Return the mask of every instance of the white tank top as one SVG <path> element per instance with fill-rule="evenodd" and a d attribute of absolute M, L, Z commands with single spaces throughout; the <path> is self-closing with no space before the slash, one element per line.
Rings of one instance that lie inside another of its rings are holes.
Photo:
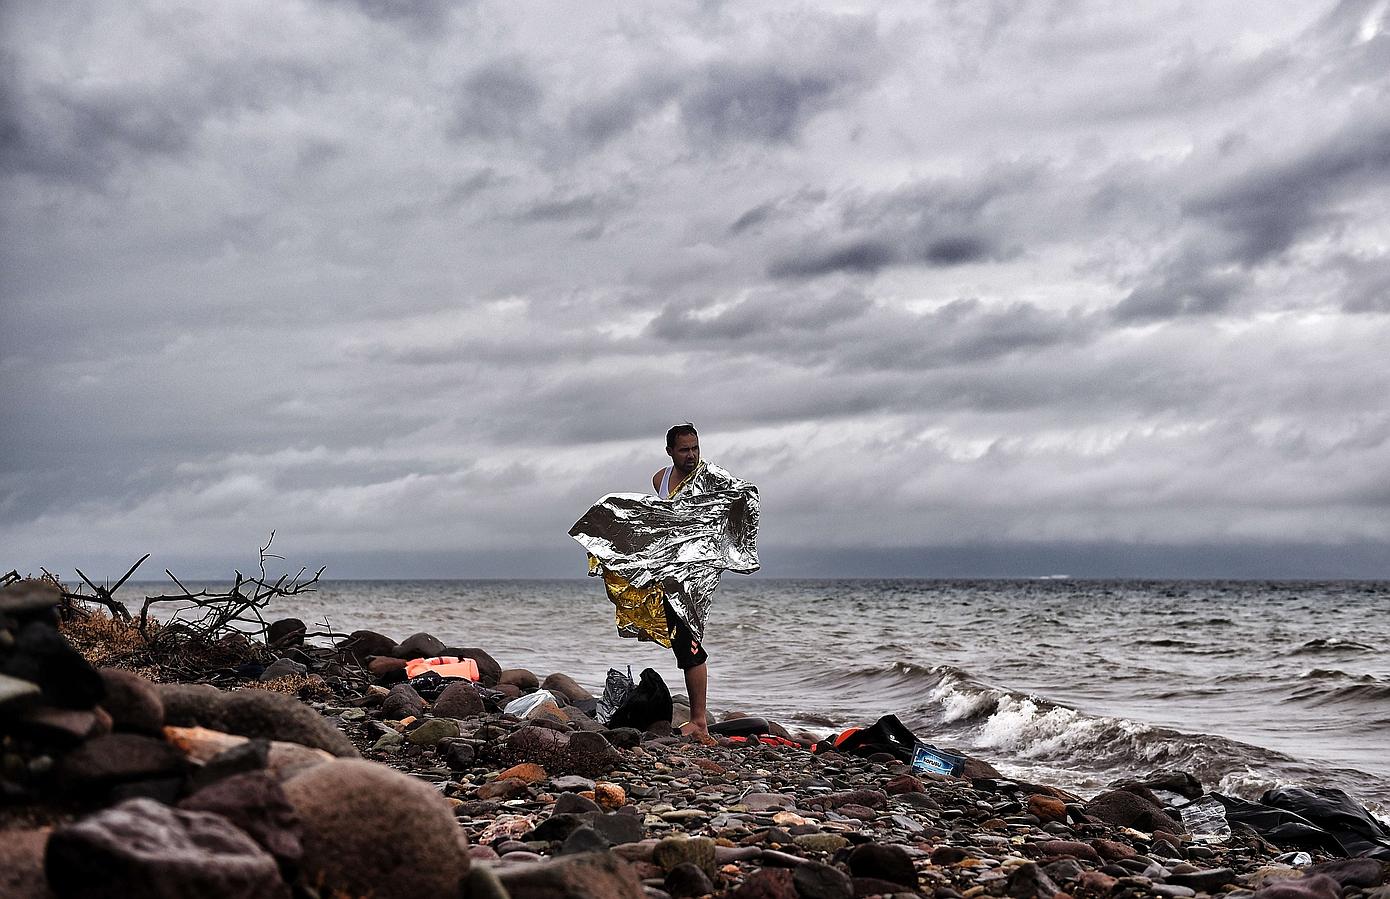
<path fill-rule="evenodd" d="M 661 481 L 659 496 L 664 499 L 669 498 L 671 486 L 670 485 L 670 478 L 674 466 L 669 466 L 664 469 Z"/>

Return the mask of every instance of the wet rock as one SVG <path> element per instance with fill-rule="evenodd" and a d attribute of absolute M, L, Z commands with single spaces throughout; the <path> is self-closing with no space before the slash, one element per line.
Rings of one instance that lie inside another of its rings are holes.
<path fill-rule="evenodd" d="M 57 770 L 59 778 L 69 789 L 76 791 L 92 788 L 107 788 L 125 781 L 181 776 L 187 768 L 185 756 L 164 741 L 140 734 L 112 733 L 90 740 L 60 759 Z"/>
<path fill-rule="evenodd" d="M 267 772 L 255 771 L 230 776 L 202 789 L 181 801 L 178 806 L 184 810 L 216 813 L 230 821 L 276 858 L 283 870 L 292 871 L 302 856 L 298 815 L 287 799 L 279 782 Z"/>
<path fill-rule="evenodd" d="M 591 826 L 612 845 L 620 845 L 639 842 L 644 838 L 644 831 L 641 819 L 637 815 L 622 811 L 596 815 L 591 818 Z"/>
<path fill-rule="evenodd" d="M 1069 857 L 1085 860 L 1099 865 L 1102 859 L 1095 849 L 1089 844 L 1077 841 L 1061 840 L 1048 840 L 1035 844 L 1033 851 L 1043 858 Z"/>
<path fill-rule="evenodd" d="M 1062 858 L 1045 865 L 1043 870 L 1054 882 L 1074 882 L 1080 878 L 1085 869 L 1073 858 Z"/>
<path fill-rule="evenodd" d="M 575 775 L 567 775 L 559 777 L 551 778 L 549 785 L 550 789 L 556 792 L 575 792 L 592 791 L 595 787 L 595 782 L 591 779 Z"/>
<path fill-rule="evenodd" d="M 441 752 L 445 764 L 451 771 L 461 771 L 471 769 L 476 764 L 476 750 L 471 744 L 458 740 L 449 740 L 440 744 L 436 751 Z"/>
<path fill-rule="evenodd" d="M 930 862 L 935 865 L 944 866 L 956 865 L 970 857 L 970 852 L 958 846 L 942 845 L 933 849 L 929 857 Z"/>
<path fill-rule="evenodd" d="M 98 673 L 104 683 L 105 695 L 100 705 L 111 715 L 114 729 L 159 736 L 164 723 L 164 707 L 152 682 L 131 672 L 113 668 L 102 668 Z"/>
<path fill-rule="evenodd" d="M 284 618 L 272 622 L 267 629 L 266 643 L 270 647 L 279 649 L 302 646 L 307 629 L 306 625 L 302 620 L 295 618 Z"/>
<path fill-rule="evenodd" d="M 986 778 L 997 780 L 1002 778 L 1002 774 L 986 761 L 976 758 L 967 756 L 960 776 L 964 779 L 971 780 Z"/>
<path fill-rule="evenodd" d="M 801 849 L 817 852 L 833 853 L 849 845 L 849 841 L 843 836 L 833 833 L 810 833 L 798 835 L 792 838 L 792 842 Z"/>
<path fill-rule="evenodd" d="M 622 760 L 622 754 L 613 747 L 601 733 L 580 731 L 570 736 L 563 766 L 557 769 L 557 773 L 570 773 L 592 777 L 612 771 Z"/>
<path fill-rule="evenodd" d="M 1016 866 L 1006 880 L 1005 888 L 1006 894 L 1014 899 L 1051 899 L 1059 890 L 1057 885 L 1037 864 L 1030 862 Z"/>
<path fill-rule="evenodd" d="M 1118 882 L 1116 877 L 1107 874 L 1099 871 L 1084 871 L 1078 879 L 1078 895 L 1095 896 L 1108 896 L 1116 887 Z"/>
<path fill-rule="evenodd" d="M 796 893 L 800 899 L 849 899 L 854 896 L 854 885 L 852 879 L 842 871 L 832 866 L 816 862 L 811 862 L 793 869 L 793 883 Z"/>
<path fill-rule="evenodd" d="M 899 884 L 914 890 L 917 884 L 917 876 L 911 859 L 903 848 L 899 846 L 873 843 L 868 843 L 855 847 L 851 852 L 847 861 L 850 874 L 855 877 L 869 877 Z"/>
<path fill-rule="evenodd" d="M 259 739 L 253 739 L 238 743 L 220 751 L 199 768 L 195 769 L 190 784 L 191 789 L 196 792 L 220 780 L 239 774 L 266 769 L 269 763 L 270 741 Z"/>
<path fill-rule="evenodd" d="M 296 677 L 306 675 L 308 670 L 305 665 L 286 658 L 279 658 L 264 669 L 258 679 L 263 682 L 285 677 Z"/>
<path fill-rule="evenodd" d="M 1091 841 L 1090 845 L 1101 858 L 1108 861 L 1118 861 L 1135 858 L 1139 853 L 1132 847 L 1117 841 L 1097 838 Z"/>
<path fill-rule="evenodd" d="M 642 733 L 635 728 L 627 727 L 621 727 L 602 731 L 603 735 L 608 739 L 613 746 L 622 749 L 630 749 L 640 744 Z"/>
<path fill-rule="evenodd" d="M 419 658 L 430 658 L 442 656 L 445 648 L 444 644 L 430 633 L 420 632 L 411 635 L 392 648 L 388 654 L 400 659 L 409 660 Z"/>
<path fill-rule="evenodd" d="M 1199 798 L 1206 792 L 1202 784 L 1191 772 L 1181 771 L 1165 771 L 1156 773 L 1138 781 L 1131 781 L 1124 787 L 1137 786 L 1142 787 L 1149 791 L 1160 790 L 1176 794 L 1190 800 Z"/>
<path fill-rule="evenodd" d="M 408 684 L 398 684 L 392 688 L 382 703 L 380 711 L 383 719 L 390 721 L 399 721 L 412 717 L 418 718 L 424 714 L 424 700 L 414 688 Z"/>
<path fill-rule="evenodd" d="M 67 641 L 52 624 L 45 621 L 31 621 L 18 629 L 7 657 L 0 661 L 0 673 L 39 685 L 44 699 L 50 704 L 62 708 L 80 710 L 90 709 L 102 700 L 105 690 L 101 676 Z"/>
<path fill-rule="evenodd" d="M 57 894 L 77 899 L 196 896 L 212 899 L 286 897 L 290 894 L 273 856 L 221 815 L 175 809 L 144 798 L 119 804 L 75 823 L 55 829 L 48 842 L 45 863 L 47 878 Z"/>
<path fill-rule="evenodd" d="M 787 809 L 795 806 L 795 799 L 792 795 L 785 793 L 749 793 L 739 801 L 751 811 L 765 811 L 777 809 Z"/>
<path fill-rule="evenodd" d="M 1027 801 L 1027 809 L 1029 813 L 1035 816 L 1042 822 L 1064 822 L 1067 816 L 1066 803 L 1054 797 L 1042 794 L 1032 794 Z"/>
<path fill-rule="evenodd" d="M 887 807 L 888 797 L 883 791 L 860 789 L 826 795 L 819 798 L 819 802 L 828 808 L 837 808 L 847 805 L 856 805 L 874 809 L 882 809 Z"/>
<path fill-rule="evenodd" d="M 509 896 L 519 899 L 526 897 L 563 897 L 567 899 L 644 899 L 645 892 L 632 866 L 611 854 L 605 852 L 567 856 L 550 861 L 496 868 L 497 878 Z"/>
<path fill-rule="evenodd" d="M 586 690 L 569 676 L 562 673 L 552 673 L 546 677 L 540 685 L 541 688 L 562 696 L 571 703 L 594 699 L 593 694 Z"/>
<path fill-rule="evenodd" d="M 314 767 L 286 781 L 283 790 L 301 820 L 304 880 L 353 895 L 455 896 L 468 866 L 460 831 L 448 802 L 427 783 L 382 765 L 356 760 L 337 760 Z"/>
<path fill-rule="evenodd" d="M 477 791 L 478 798 L 484 800 L 505 800 L 519 797 L 529 793 L 529 785 L 527 781 L 517 778 L 498 778 L 479 787 Z"/>
<path fill-rule="evenodd" d="M 1358 858 L 1336 859 L 1315 864 L 1306 869 L 1305 873 L 1310 875 L 1321 874 L 1330 877 L 1344 887 L 1354 887 L 1371 888 L 1385 883 L 1390 872 L 1390 864 L 1371 858 Z"/>
<path fill-rule="evenodd" d="M 390 638 L 371 630 L 358 630 L 350 634 L 348 638 L 338 645 L 338 650 L 343 656 L 360 665 L 365 665 L 370 656 L 390 656 L 397 643 Z"/>
<path fill-rule="evenodd" d="M 425 720 L 416 727 L 407 732 L 406 737 L 407 741 L 414 745 L 432 747 L 444 740 L 460 736 L 460 729 L 457 722 L 449 718 L 430 718 Z"/>
<path fill-rule="evenodd" d="M 522 668 L 513 668 L 501 671 L 497 682 L 499 686 L 508 685 L 515 686 L 524 693 L 535 692 L 540 686 L 539 679 L 533 672 Z"/>
<path fill-rule="evenodd" d="M 1183 828 L 1163 811 L 1162 807 L 1147 798 L 1129 790 L 1112 790 L 1097 796 L 1085 805 L 1085 813 L 1108 824 L 1150 832 L 1157 830 L 1181 832 Z"/>
<path fill-rule="evenodd" d="M 911 774 L 900 774 L 884 783 L 884 788 L 888 795 L 919 794 L 925 793 L 926 789 L 921 780 Z"/>
<path fill-rule="evenodd" d="M 653 849 L 651 861 L 668 872 L 680 864 L 693 864 L 712 877 L 716 870 L 714 841 L 707 837 L 670 836 L 660 840 Z"/>
<path fill-rule="evenodd" d="M 434 715 L 464 720 L 481 716 L 487 711 L 481 695 L 471 683 L 459 679 L 448 684 L 436 700 L 432 710 Z"/>
<path fill-rule="evenodd" d="M 674 899 L 686 899 L 706 895 L 714 892 L 714 886 L 708 875 L 697 865 L 690 863 L 681 863 L 666 873 L 663 884 L 666 891 Z"/>
<path fill-rule="evenodd" d="M 467 647 L 465 648 L 449 648 L 442 654 L 462 659 L 466 658 L 473 659 L 478 666 L 480 678 L 479 683 L 489 688 L 497 685 L 502 669 L 492 656 L 482 649 Z"/>
<path fill-rule="evenodd" d="M 599 813 L 603 810 L 594 800 L 574 792 L 566 792 L 557 798 L 552 810 L 552 814 L 576 814 Z"/>
<path fill-rule="evenodd" d="M 558 851 L 557 855 L 573 855 L 585 853 L 606 851 L 611 844 L 608 840 L 592 828 L 585 826 L 581 826 L 573 831 L 566 837 Z"/>

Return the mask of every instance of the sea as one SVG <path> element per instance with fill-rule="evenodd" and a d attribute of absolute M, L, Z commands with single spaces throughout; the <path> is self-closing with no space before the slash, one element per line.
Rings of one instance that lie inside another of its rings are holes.
<path fill-rule="evenodd" d="M 1255 799 L 1272 786 L 1291 784 L 1341 788 L 1382 818 L 1390 814 L 1390 582 L 1106 581 L 1051 578 L 1028 580 L 788 580 L 726 575 L 713 603 L 704 641 L 710 656 L 709 705 L 715 718 L 732 711 L 758 715 L 823 735 L 894 713 L 922 740 L 986 759 L 1007 776 L 1060 786 L 1088 797 L 1119 781 L 1163 770 L 1189 771 L 1210 790 Z M 610 667 L 637 674 L 652 666 L 677 694 L 685 685 L 668 649 L 619 637 L 599 580 L 322 581 L 314 592 L 276 600 L 265 615 L 303 618 L 311 631 L 375 630 L 397 639 L 426 630 L 448 645 L 485 648 L 502 666 L 568 674 L 598 694 Z"/>

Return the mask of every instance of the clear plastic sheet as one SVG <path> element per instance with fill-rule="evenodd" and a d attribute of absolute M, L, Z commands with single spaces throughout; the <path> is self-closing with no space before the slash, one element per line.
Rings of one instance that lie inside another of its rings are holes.
<path fill-rule="evenodd" d="M 714 592 L 724 571 L 748 574 L 758 569 L 757 542 L 759 503 L 757 488 L 715 465 L 703 461 L 668 499 L 637 493 L 613 493 L 602 498 L 568 531 L 589 553 L 589 575 L 602 577 L 615 612 L 619 634 L 670 645 L 663 600 L 683 619 L 697 639 L 703 640 L 704 625 Z"/>

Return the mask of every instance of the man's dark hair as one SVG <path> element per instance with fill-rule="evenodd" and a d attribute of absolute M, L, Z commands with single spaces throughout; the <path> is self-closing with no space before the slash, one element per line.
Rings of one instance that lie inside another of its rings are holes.
<path fill-rule="evenodd" d="M 666 447 L 669 449 L 673 447 L 677 438 L 681 436 L 688 435 L 698 436 L 695 426 L 689 422 L 685 422 L 671 427 L 668 431 L 666 437 Z"/>

